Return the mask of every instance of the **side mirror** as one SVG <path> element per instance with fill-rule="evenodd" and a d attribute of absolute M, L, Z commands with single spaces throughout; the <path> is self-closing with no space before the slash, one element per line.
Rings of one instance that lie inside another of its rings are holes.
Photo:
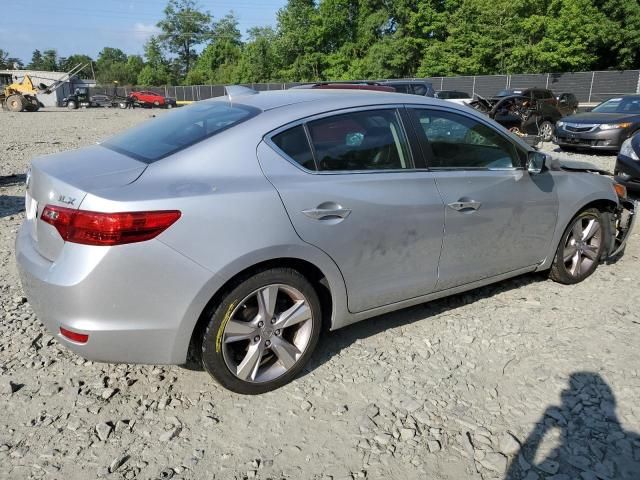
<path fill-rule="evenodd" d="M 527 169 L 530 174 L 540 174 L 543 170 L 546 164 L 549 160 L 547 155 L 541 152 L 536 151 L 532 151 L 528 153 L 527 164 Z"/>

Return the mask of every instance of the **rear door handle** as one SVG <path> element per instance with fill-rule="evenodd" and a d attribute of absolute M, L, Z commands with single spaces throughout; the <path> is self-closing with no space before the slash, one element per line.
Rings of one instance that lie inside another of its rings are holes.
<path fill-rule="evenodd" d="M 343 219 L 347 217 L 351 212 L 351 210 L 346 208 L 339 207 L 337 208 L 316 208 L 304 210 L 301 212 L 308 217 L 317 220 L 325 220 L 336 219 L 338 218 Z"/>
<path fill-rule="evenodd" d="M 481 205 L 481 202 L 473 201 L 466 201 L 458 200 L 460 201 L 450 203 L 447 205 L 451 208 L 457 211 L 475 211 L 479 209 Z"/>

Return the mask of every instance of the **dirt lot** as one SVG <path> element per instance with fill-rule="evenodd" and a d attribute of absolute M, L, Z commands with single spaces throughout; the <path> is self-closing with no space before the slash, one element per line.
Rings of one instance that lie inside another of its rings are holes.
<path fill-rule="evenodd" d="M 13 253 L 14 236 L 23 218 L 23 174 L 32 156 L 88 145 L 151 115 L 149 110 L 122 111 L 97 109 L 0 115 L 0 478 L 87 479 L 245 479 L 506 479 L 593 480 L 640 479 L 640 364 L 637 347 L 640 343 L 639 234 L 633 234 L 625 256 L 613 265 L 601 266 L 591 278 L 577 286 L 560 286 L 539 275 L 529 275 L 357 324 L 324 337 L 308 370 L 291 385 L 261 397 L 241 397 L 214 385 L 205 372 L 169 367 L 97 364 L 85 361 L 59 346 L 33 315 L 19 285 Z M 612 169 L 613 156 L 572 155 Z"/>

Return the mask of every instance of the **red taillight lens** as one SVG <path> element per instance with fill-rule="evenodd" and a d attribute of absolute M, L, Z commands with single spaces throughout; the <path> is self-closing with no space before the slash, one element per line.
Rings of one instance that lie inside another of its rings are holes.
<path fill-rule="evenodd" d="M 60 326 L 60 331 L 61 335 L 69 340 L 79 343 L 87 343 L 89 338 L 89 334 L 83 334 L 71 331 Z"/>
<path fill-rule="evenodd" d="M 84 211 L 55 206 L 46 205 L 41 215 L 41 220 L 54 226 L 65 241 L 88 245 L 111 246 L 145 241 L 154 238 L 173 224 L 181 217 L 181 211 L 161 211 L 139 212 L 108 213 Z"/>

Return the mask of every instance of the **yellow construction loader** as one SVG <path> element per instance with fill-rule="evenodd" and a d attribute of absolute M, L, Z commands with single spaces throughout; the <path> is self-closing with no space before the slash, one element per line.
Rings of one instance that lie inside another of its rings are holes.
<path fill-rule="evenodd" d="M 28 111 L 33 112 L 38 110 L 42 105 L 37 98 L 37 93 L 49 94 L 56 90 L 61 86 L 72 76 L 76 74 L 86 67 L 86 65 L 79 64 L 49 86 L 43 84 L 35 85 L 29 75 L 25 74 L 20 82 L 10 74 L 4 74 L 0 75 L 0 103 L 2 108 L 14 112 Z"/>

